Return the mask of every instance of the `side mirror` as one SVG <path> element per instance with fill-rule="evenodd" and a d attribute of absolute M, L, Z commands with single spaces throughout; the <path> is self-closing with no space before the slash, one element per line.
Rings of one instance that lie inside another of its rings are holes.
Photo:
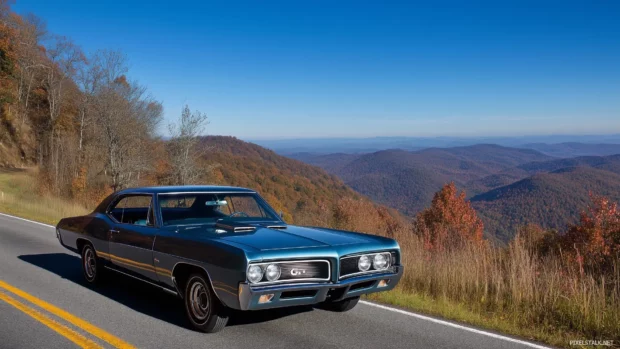
<path fill-rule="evenodd" d="M 280 211 L 279 214 L 279 215 L 282 220 L 283 216 L 283 211 Z"/>

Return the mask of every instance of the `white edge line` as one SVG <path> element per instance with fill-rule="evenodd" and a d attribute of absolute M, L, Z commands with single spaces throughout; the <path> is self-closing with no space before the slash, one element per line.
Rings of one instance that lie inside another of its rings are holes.
<path fill-rule="evenodd" d="M 1 216 L 4 216 L 19 220 L 20 220 L 36 224 L 48 227 L 55 228 L 53 225 L 51 225 L 35 221 L 19 217 L 3 213 L 0 213 Z"/>
<path fill-rule="evenodd" d="M 507 341 L 524 345 L 532 348 L 543 349 L 550 349 L 550 347 L 540 345 L 517 339 L 469 327 L 446 321 L 410 312 L 399 309 L 386 306 L 362 300 L 361 299 L 360 303 L 379 308 L 385 310 L 394 312 L 420 319 L 455 328 L 490 337 Z M 4 216 L 48 227 L 55 228 L 54 226 L 47 224 L 23 218 L 3 213 L 0 213 L 0 216 Z"/>
<path fill-rule="evenodd" d="M 551 347 L 544 346 L 529 342 L 509 337 L 504 336 L 490 332 L 488 332 L 470 327 L 465 326 L 450 322 L 410 312 L 403 310 L 382 305 L 371 302 L 360 300 L 360 303 L 386 310 L 417 318 L 420 319 L 455 328 L 490 337 L 507 341 L 524 345 L 532 348 L 543 349 L 551 349 Z"/>

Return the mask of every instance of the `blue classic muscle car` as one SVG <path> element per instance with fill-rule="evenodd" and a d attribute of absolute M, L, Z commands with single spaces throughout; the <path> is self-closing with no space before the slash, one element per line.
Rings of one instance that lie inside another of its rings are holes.
<path fill-rule="evenodd" d="M 62 219 L 57 226 L 57 237 L 63 246 L 81 255 L 84 278 L 90 283 L 100 282 L 103 273 L 109 270 L 133 277 L 158 287 L 183 299 L 188 320 L 194 328 L 206 332 L 216 332 L 226 326 L 230 309 L 249 310 L 316 304 L 333 311 L 348 311 L 356 305 L 361 295 L 395 288 L 402 275 L 399 246 L 393 239 L 371 235 L 323 228 L 313 228 L 289 225 L 255 192 L 246 188 L 211 186 L 180 186 L 176 187 L 153 187 L 123 190 L 109 196 L 89 215 Z"/>

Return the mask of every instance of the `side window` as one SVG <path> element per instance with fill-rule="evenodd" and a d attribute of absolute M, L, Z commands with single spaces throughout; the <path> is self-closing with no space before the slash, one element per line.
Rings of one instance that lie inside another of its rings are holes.
<path fill-rule="evenodd" d="M 128 196 L 124 197 L 115 204 L 110 211 L 110 213 L 118 222 L 128 224 L 148 226 L 146 225 L 152 225 L 153 220 L 153 216 L 151 208 L 151 201 L 152 197 L 149 195 L 136 195 L 134 196 Z"/>

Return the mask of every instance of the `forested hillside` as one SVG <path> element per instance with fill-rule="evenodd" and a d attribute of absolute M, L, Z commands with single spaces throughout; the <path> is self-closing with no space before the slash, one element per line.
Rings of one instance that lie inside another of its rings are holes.
<path fill-rule="evenodd" d="M 346 184 L 382 204 L 395 208 L 408 215 L 413 215 L 428 205 L 434 193 L 447 183 L 453 181 L 460 187 L 468 189 L 468 182 L 511 168 L 518 165 L 535 161 L 544 161 L 552 158 L 532 150 L 511 148 L 487 144 L 449 148 L 430 148 L 413 152 L 402 150 L 387 150 L 363 155 L 341 154 L 319 155 L 297 155 L 300 159 L 324 168 L 342 178 Z"/>
<path fill-rule="evenodd" d="M 127 59 L 122 52 L 102 50 L 87 54 L 70 39 L 47 31 L 43 21 L 32 15 L 23 17 L 11 12 L 3 1 L 0 11 L 0 81 L 0 146 L 3 166 L 37 165 L 40 169 L 40 188 L 62 195 L 77 197 L 90 196 L 96 200 L 110 191 L 152 180 L 157 170 L 155 152 L 162 147 L 156 136 L 156 129 L 161 121 L 162 105 L 148 93 L 147 88 L 130 79 Z"/>
<path fill-rule="evenodd" d="M 464 184 L 471 196 L 477 195 L 496 188 L 513 183 L 517 181 L 538 173 L 543 173 L 550 172 L 565 168 L 576 167 L 590 167 L 609 171 L 620 174 L 620 155 L 602 156 L 591 156 L 557 159 L 546 161 L 538 161 L 524 164 L 504 170 L 498 173 L 477 179 Z"/>
<path fill-rule="evenodd" d="M 502 240 L 509 241 L 520 227 L 533 223 L 547 229 L 565 230 L 568 224 L 573 224 L 577 222 L 580 214 L 587 206 L 591 199 L 590 194 L 602 195 L 611 199 L 616 202 L 620 201 L 620 174 L 594 168 L 580 167 L 568 167 L 548 173 L 540 173 L 506 186 L 495 189 L 471 198 L 472 205 L 483 219 L 487 231 L 492 232 Z"/>
<path fill-rule="evenodd" d="M 367 214 L 372 215 L 378 209 L 388 213 L 387 209 L 376 207 L 371 202 L 348 187 L 338 178 L 319 168 L 280 155 L 254 144 L 241 141 L 233 137 L 211 136 L 201 138 L 201 145 L 210 149 L 204 156 L 205 164 L 214 165 L 214 170 L 206 177 L 209 182 L 253 188 L 262 194 L 275 209 L 283 211 L 286 220 L 297 224 L 330 226 L 337 225 L 334 208 L 340 203 L 351 201 L 358 202 L 362 211 L 353 213 L 361 217 Z M 388 215 L 400 220 L 396 212 L 392 211 Z"/>
<path fill-rule="evenodd" d="M 306 153 L 297 153 L 286 155 L 291 158 L 296 159 L 305 163 L 320 167 L 331 173 L 337 173 L 353 161 L 366 154 L 352 154 L 344 153 L 322 154 Z"/>
<path fill-rule="evenodd" d="M 528 224 L 536 224 L 545 228 L 562 230 L 579 219 L 579 214 L 590 200 L 590 194 L 606 196 L 614 200 L 619 200 L 620 155 L 554 158 L 530 149 L 518 149 L 485 144 L 472 146 L 449 148 L 431 148 L 413 152 L 402 150 L 388 150 L 367 154 L 335 154 L 323 155 L 301 154 L 295 155 L 300 159 L 320 166 L 342 178 L 347 185 L 380 203 L 397 209 L 404 214 L 412 217 L 430 204 L 433 194 L 446 183 L 455 182 L 457 187 L 464 189 L 484 222 L 486 235 L 506 242 L 512 239 L 519 228 Z M 556 147 L 569 147 L 587 150 L 592 148 L 587 145 L 563 144 Z M 613 150 L 615 145 L 610 145 L 603 150 Z"/>

